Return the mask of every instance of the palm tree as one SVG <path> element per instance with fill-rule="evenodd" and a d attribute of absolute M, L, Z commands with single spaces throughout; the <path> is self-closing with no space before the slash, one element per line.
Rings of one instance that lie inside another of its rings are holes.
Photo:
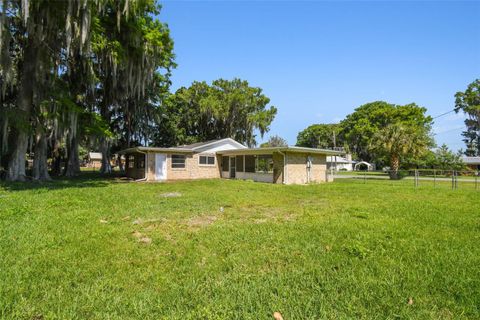
<path fill-rule="evenodd" d="M 426 129 L 421 127 L 415 127 L 397 123 L 389 125 L 379 130 L 373 137 L 370 147 L 372 150 L 389 157 L 391 170 L 390 173 L 390 179 L 399 179 L 398 171 L 399 171 L 401 159 L 408 155 L 408 156 L 417 157 L 427 151 L 429 147 L 433 145 L 433 140 Z"/>

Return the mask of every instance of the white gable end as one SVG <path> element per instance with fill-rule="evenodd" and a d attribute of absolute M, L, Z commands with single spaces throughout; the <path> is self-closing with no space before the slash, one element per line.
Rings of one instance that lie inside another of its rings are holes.
<path fill-rule="evenodd" d="M 195 152 L 208 153 L 214 153 L 218 151 L 232 150 L 239 149 L 243 149 L 247 148 L 238 142 L 232 139 L 222 139 L 224 140 L 217 141 L 209 145 L 204 146 L 200 147 L 197 149 L 195 149 Z"/>

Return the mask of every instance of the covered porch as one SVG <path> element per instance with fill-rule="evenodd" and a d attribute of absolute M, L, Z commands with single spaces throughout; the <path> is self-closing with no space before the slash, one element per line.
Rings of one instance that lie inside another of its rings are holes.
<path fill-rule="evenodd" d="M 251 180 L 259 182 L 278 183 L 282 183 L 284 160 L 284 155 L 277 152 L 260 152 L 256 153 L 244 152 L 241 154 L 230 154 L 221 156 L 221 177 L 224 178 L 248 180 Z"/>

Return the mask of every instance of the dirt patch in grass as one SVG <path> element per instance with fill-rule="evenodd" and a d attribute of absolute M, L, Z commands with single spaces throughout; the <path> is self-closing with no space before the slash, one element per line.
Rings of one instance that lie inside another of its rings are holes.
<path fill-rule="evenodd" d="M 186 221 L 186 225 L 191 228 L 200 228 L 205 227 L 212 224 L 213 223 L 217 220 L 217 216 L 208 215 L 206 216 L 199 216 L 191 218 L 187 220 Z"/>
<path fill-rule="evenodd" d="M 252 222 L 256 224 L 259 224 L 271 222 L 279 223 L 296 220 L 298 215 L 290 210 L 286 210 L 282 208 L 276 207 L 258 207 L 254 209 L 250 207 L 244 207 L 240 209 L 240 220 L 247 222 Z"/>
<path fill-rule="evenodd" d="M 171 198 L 180 197 L 183 195 L 179 192 L 166 192 L 168 193 L 164 193 L 160 194 L 160 196 L 166 198 Z"/>
<path fill-rule="evenodd" d="M 140 225 L 156 223 L 161 222 L 165 222 L 168 220 L 165 218 L 155 218 L 147 219 L 137 218 L 131 223 L 135 225 Z"/>
<path fill-rule="evenodd" d="M 136 238 L 137 238 L 139 243 L 147 244 L 151 244 L 152 243 L 152 239 L 149 237 L 136 230 L 132 232 L 132 236 Z"/>

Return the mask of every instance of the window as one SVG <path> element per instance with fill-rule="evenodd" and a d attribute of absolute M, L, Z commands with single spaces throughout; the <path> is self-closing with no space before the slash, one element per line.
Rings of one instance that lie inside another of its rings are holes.
<path fill-rule="evenodd" d="M 128 159 L 128 168 L 132 169 L 134 168 L 135 160 L 135 156 L 133 155 L 129 155 L 127 161 Z"/>
<path fill-rule="evenodd" d="M 257 157 L 256 168 L 256 172 L 263 173 L 269 173 L 273 172 L 273 159 L 271 155 L 260 155 Z"/>
<path fill-rule="evenodd" d="M 243 172 L 244 170 L 243 156 L 236 156 L 236 171 L 239 172 Z"/>
<path fill-rule="evenodd" d="M 245 172 L 249 172 L 254 173 L 255 171 L 255 157 L 251 155 L 246 155 L 245 157 L 244 166 Z"/>
<path fill-rule="evenodd" d="M 172 154 L 171 157 L 172 162 L 171 163 L 171 168 L 185 168 L 185 155 L 178 155 Z"/>
<path fill-rule="evenodd" d="M 199 158 L 199 164 L 202 165 L 214 165 L 215 163 L 215 157 L 213 156 L 202 156 L 202 154 Z"/>
<path fill-rule="evenodd" d="M 222 159 L 222 171 L 229 171 L 229 157 L 227 156 L 223 156 Z"/>

